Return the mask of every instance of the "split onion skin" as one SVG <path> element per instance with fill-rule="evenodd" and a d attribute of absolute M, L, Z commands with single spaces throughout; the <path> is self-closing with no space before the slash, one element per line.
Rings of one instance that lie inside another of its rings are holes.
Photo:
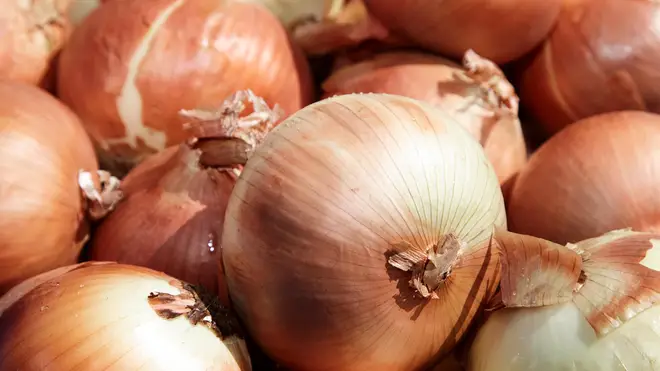
<path fill-rule="evenodd" d="M 98 168 L 93 147 L 79 120 L 69 109 L 54 98 L 36 87 L 21 83 L 1 82 L 0 90 L 0 181 L 0 294 L 4 292 L 22 280 L 57 267 L 75 263 L 87 233 L 84 204 L 78 182 L 78 172 L 82 170 L 94 173 Z"/>
<path fill-rule="evenodd" d="M 249 89 L 272 105 L 279 104 L 287 115 L 309 103 L 312 93 L 310 72 L 301 52 L 291 45 L 286 32 L 277 19 L 260 6 L 226 1 L 202 0 L 157 0 L 152 1 L 107 1 L 88 16 L 74 32 L 69 43 L 62 53 L 59 66 L 58 94 L 80 117 L 103 154 L 101 159 L 120 170 L 127 170 L 148 155 L 180 143 L 187 138 L 178 112 L 182 109 L 210 108 L 217 106 L 234 91 Z"/>
<path fill-rule="evenodd" d="M 396 32 L 400 32 L 419 45 L 445 56 L 460 59 L 468 49 L 472 49 L 482 56 L 500 64 L 518 59 L 538 45 L 552 29 L 560 10 L 560 0 L 447 0 L 443 1 L 431 0 L 365 0 L 370 12 L 386 26 Z"/>
<path fill-rule="evenodd" d="M 542 125 L 546 132 L 553 134 L 575 121 L 602 113 L 625 110 L 641 110 L 660 113 L 660 91 L 656 88 L 660 82 L 660 75 L 656 70 L 656 61 L 660 55 L 660 34 L 654 26 L 660 16 L 660 4 L 652 0 L 632 1 L 608 0 L 574 0 L 566 1 L 556 26 L 543 45 L 524 66 L 520 72 L 519 92 L 523 103 L 534 119 Z"/>
<path fill-rule="evenodd" d="M 631 227 L 635 230 L 654 232 L 660 231 L 660 206 L 657 200 L 657 185 L 660 180 L 660 153 L 656 150 L 660 144 L 660 115 L 636 111 L 603 114 L 579 121 L 552 137 L 531 156 L 526 166 L 519 174 L 511 191 L 507 211 L 510 231 L 536 236 L 561 244 L 578 241 L 597 236 L 612 230 Z"/>
<path fill-rule="evenodd" d="M 37 85 L 46 74 L 51 60 L 62 47 L 68 38 L 71 31 L 71 26 L 66 13 L 71 0 L 39 0 L 31 1 L 1 0 L 0 5 L 1 10 L 0 17 L 0 80 L 7 80 Z"/>
<path fill-rule="evenodd" d="M 384 93 L 401 95 L 427 102 L 445 109 L 482 144 L 488 158 L 493 165 L 501 183 L 505 183 L 519 171 L 526 162 L 527 154 L 526 147 L 519 119 L 503 120 L 495 124 L 494 129 L 484 130 L 491 111 L 477 103 L 477 85 L 459 81 L 455 74 L 463 71 L 461 66 L 444 58 L 417 52 L 390 52 L 376 54 L 351 65 L 336 70 L 322 85 L 326 97 L 342 94 L 355 93 Z"/>
<path fill-rule="evenodd" d="M 245 342 L 235 333 L 226 332 L 219 335 L 201 323 L 193 324 L 183 316 L 168 319 L 161 316 L 151 304 L 150 293 L 163 293 L 176 295 L 182 292 L 181 283 L 165 274 L 144 268 L 112 263 L 89 262 L 59 269 L 34 278 L 23 283 L 0 300 L 0 369 L 34 371 L 49 369 L 67 370 L 80 369 L 90 370 L 105 369 L 130 370 L 146 369 L 153 370 L 219 370 L 226 371 L 251 370 Z M 227 326 L 220 326 L 224 332 Z"/>
<path fill-rule="evenodd" d="M 279 364 L 297 370 L 414 370 L 431 365 L 455 345 L 484 301 L 491 297 L 499 279 L 498 259 L 489 242 L 493 225 L 506 226 L 502 196 L 497 178 L 478 143 L 444 111 L 403 96 L 380 94 L 352 94 L 329 98 L 304 108 L 275 128 L 248 161 L 230 197 L 222 240 L 225 273 L 233 305 L 258 344 Z M 421 298 L 409 284 L 412 274 L 394 268 L 387 262 L 394 244 L 407 243 L 420 250 L 451 232 L 467 244 L 462 251 L 464 257 L 438 291 L 439 299 Z"/>

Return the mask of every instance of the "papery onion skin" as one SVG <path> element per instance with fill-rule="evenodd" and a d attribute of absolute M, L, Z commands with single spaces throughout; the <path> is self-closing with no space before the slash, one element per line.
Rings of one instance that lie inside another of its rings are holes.
<path fill-rule="evenodd" d="M 19 83 L 1 82 L 0 87 L 0 177 L 0 295 L 24 279 L 54 268 L 75 263 L 87 233 L 84 205 L 78 183 L 78 174 L 80 170 L 95 172 L 98 167 L 92 145 L 79 120 L 69 109 L 54 98 L 36 87 Z"/>
<path fill-rule="evenodd" d="M 522 102 L 533 116 L 549 134 L 553 134 L 575 121 L 602 113 L 624 110 L 643 110 L 660 113 L 660 95 L 657 89 L 660 78 L 655 62 L 660 55 L 660 35 L 655 26 L 660 15 L 660 4 L 652 0 L 632 1 L 608 0 L 574 0 L 566 1 L 553 31 L 527 64 L 522 68 L 519 89 Z"/>
<path fill-rule="evenodd" d="M 255 5 L 213 0 L 156 0 L 152 1 L 109 1 L 88 16 L 76 30 L 61 57 L 59 72 L 58 93 L 63 101 L 69 105 L 79 114 L 91 136 L 102 150 L 104 160 L 122 170 L 126 170 L 148 155 L 180 143 L 187 137 L 177 111 L 184 109 L 216 107 L 218 103 L 237 90 L 251 89 L 271 105 L 279 104 L 288 115 L 310 102 L 311 96 L 311 79 L 306 61 L 290 42 L 285 30 L 267 10 Z"/>
<path fill-rule="evenodd" d="M 660 216 L 658 212 L 657 185 L 660 180 L 660 153 L 656 150 L 660 144 L 660 116 L 646 112 L 629 111 L 605 114 L 582 120 L 568 127 L 553 137 L 531 156 L 525 168 L 520 172 L 512 189 L 507 207 L 507 214 L 510 231 L 536 236 L 558 243 L 574 242 L 600 235 L 611 230 L 630 227 L 640 231 L 660 231 Z"/>
<path fill-rule="evenodd" d="M 446 56 L 460 59 L 468 49 L 472 49 L 481 55 L 499 64 L 509 62 L 519 58 L 539 44 L 553 27 L 560 10 L 560 0 L 448 0 L 444 1 L 430 0 L 365 0 L 370 12 L 386 26 L 395 31 L 402 33 L 421 46 Z"/>
<path fill-rule="evenodd" d="M 414 370 L 428 365 L 449 351 L 464 332 L 483 301 L 489 298 L 499 280 L 497 258 L 489 242 L 493 225 L 505 226 L 503 202 L 497 178 L 478 143 L 444 111 L 406 97 L 382 94 L 352 94 L 330 98 L 304 108 L 275 128 L 248 161 L 235 187 L 228 206 L 222 240 L 224 265 L 232 303 L 257 342 L 280 364 L 298 370 Z M 410 286 L 411 273 L 393 269 L 388 259 L 395 245 L 407 242 L 421 249 L 451 233 L 468 245 L 461 249 L 463 257 L 438 291 L 439 299 L 422 299 Z"/>
<path fill-rule="evenodd" d="M 493 165 L 501 183 L 504 183 L 522 168 L 527 158 L 526 147 L 519 119 L 502 120 L 487 130 L 488 123 L 491 119 L 492 111 L 480 104 L 477 84 L 469 84 L 459 80 L 454 74 L 464 71 L 458 64 L 443 58 L 416 52 L 391 52 L 377 54 L 370 58 L 338 70 L 323 83 L 323 89 L 326 97 L 339 94 L 358 93 L 364 92 L 396 94 L 424 101 L 447 110 L 460 123 L 483 145 L 487 156 Z"/>
<path fill-rule="evenodd" d="M 221 336 L 202 323 L 193 324 L 183 316 L 167 319 L 158 314 L 149 298 L 155 293 L 168 293 L 176 296 L 188 286 L 164 274 L 145 268 L 113 263 L 89 262 L 47 273 L 45 281 L 39 277 L 22 283 L 17 293 L 9 292 L 13 302 L 6 307 L 0 317 L 0 370 L 20 369 L 27 371 L 49 369 L 101 369 L 114 368 L 124 370 L 148 369 L 153 370 L 251 370 L 244 342 L 238 333 L 232 333 L 230 319 L 218 326 Z"/>

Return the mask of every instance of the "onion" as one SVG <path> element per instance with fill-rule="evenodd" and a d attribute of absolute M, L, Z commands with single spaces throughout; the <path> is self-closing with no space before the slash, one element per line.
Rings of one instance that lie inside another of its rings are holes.
<path fill-rule="evenodd" d="M 224 267 L 232 303 L 257 342 L 279 363 L 296 370 L 414 370 L 438 360 L 455 345 L 484 301 L 489 299 L 498 284 L 498 263 L 489 243 L 493 227 L 506 225 L 502 196 L 496 175 L 478 143 L 444 111 L 406 97 L 383 94 L 350 94 L 327 99 L 300 110 L 272 131 L 249 159 L 231 195 L 227 209 L 222 239 Z"/>
<path fill-rule="evenodd" d="M 286 114 L 291 114 L 308 103 L 311 97 L 311 80 L 306 62 L 290 44 L 285 30 L 269 12 L 255 5 L 212 0 L 156 0 L 152 1 L 109 1 L 88 16 L 75 31 L 60 59 L 58 95 L 77 112 L 101 151 L 103 162 L 108 168 L 123 172 L 148 155 L 183 142 L 187 138 L 178 111 L 192 107 L 210 108 L 234 92 L 249 88 L 272 104 L 280 104 Z"/>
<path fill-rule="evenodd" d="M 365 0 L 368 10 L 386 26 L 409 37 L 413 41 L 431 50 L 450 57 L 459 58 L 469 49 L 473 49 L 479 54 L 500 64 L 515 60 L 531 50 L 543 40 L 552 28 L 560 10 L 560 0 L 533 1 L 521 0 L 447 0 L 443 1 L 431 0 Z"/>
<path fill-rule="evenodd" d="M 553 133 L 578 120 L 602 113 L 623 110 L 644 110 L 660 113 L 660 95 L 656 87 L 660 82 L 660 75 L 655 70 L 660 49 L 656 27 L 660 6 L 657 1 L 648 0 L 634 1 L 606 0 L 566 0 L 556 26 L 541 48 L 531 57 L 531 61 L 520 71 L 520 95 L 527 109 L 548 132 Z"/>
<path fill-rule="evenodd" d="M 223 273 L 218 271 L 216 257 L 219 253 L 225 208 L 240 168 L 236 167 L 245 163 L 247 145 L 251 151 L 257 143 L 249 144 L 239 138 L 263 134 L 262 125 L 272 125 L 278 117 L 249 92 L 240 92 L 227 100 L 216 116 L 206 117 L 197 130 L 204 129 L 204 135 L 192 141 L 168 149 L 150 157 L 133 169 L 122 182 L 124 200 L 96 229 L 92 243 L 91 256 L 93 260 L 110 261 L 149 267 L 190 283 L 203 286 L 210 291 L 218 294 L 225 305 L 229 304 Z M 239 119 L 244 100 L 251 100 L 258 109 L 252 115 Z M 218 137 L 218 128 L 209 131 L 209 122 L 212 126 L 219 121 L 223 124 L 222 137 Z"/>
<path fill-rule="evenodd" d="M 324 82 L 323 87 L 327 97 L 331 95 L 364 92 L 398 94 L 425 101 L 438 106 L 447 111 L 475 137 L 484 147 L 487 157 L 493 164 L 499 179 L 503 183 L 510 179 L 524 165 L 527 155 L 522 130 L 517 116 L 518 100 L 511 86 L 499 68 L 472 52 L 466 53 L 466 71 L 456 64 L 443 58 L 414 52 L 393 52 L 379 54 L 350 66 L 339 69 Z"/>
<path fill-rule="evenodd" d="M 77 117 L 68 109 L 54 98 L 36 87 L 19 83 L 1 82 L 0 87 L 0 185 L 0 295 L 24 279 L 54 268 L 76 262 L 87 234 L 86 211 L 90 212 L 94 218 L 101 218 L 117 201 L 116 185 L 111 186 L 102 193 L 96 187 L 100 185 L 96 176 L 98 167 L 92 145 Z M 115 181 L 106 175 L 106 181 Z"/>
<path fill-rule="evenodd" d="M 660 204 L 657 200 L 657 185 L 660 179 L 660 116 L 642 112 L 630 111 L 605 114 L 582 120 L 554 136 L 532 155 L 526 167 L 519 173 L 510 195 L 507 211 L 510 230 L 539 237 L 560 243 L 574 242 L 600 235 L 610 230 L 630 227 L 642 231 L 660 231 Z"/>
<path fill-rule="evenodd" d="M 503 232 L 497 233 L 497 239 L 502 248 L 502 302 L 507 308 L 494 313 L 480 330 L 470 352 L 468 371 L 582 370 L 587 371 L 653 370 L 660 361 L 660 263 L 658 252 L 660 234 L 618 230 L 595 238 L 564 246 L 532 237 Z"/>
<path fill-rule="evenodd" d="M 65 13 L 71 0 L 48 0 L 34 1 L 0 0 L 0 51 L 0 80 L 8 80 L 22 82 L 37 85 L 45 75 L 49 67 L 49 63 L 62 47 L 68 38 L 71 26 Z"/>
<path fill-rule="evenodd" d="M 250 362 L 245 343 L 241 336 L 236 322 L 226 310 L 189 285 L 164 274 L 144 268 L 112 263 L 82 263 L 34 278 L 15 288 L 0 300 L 0 369 L 34 371 L 47 369 L 70 370 L 74 369 L 169 370 L 250 370 Z"/>

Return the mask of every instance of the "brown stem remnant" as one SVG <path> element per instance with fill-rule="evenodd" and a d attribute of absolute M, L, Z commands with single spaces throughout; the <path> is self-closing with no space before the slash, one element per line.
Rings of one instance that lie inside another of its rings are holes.
<path fill-rule="evenodd" d="M 86 171 L 80 170 L 78 176 L 78 184 L 81 190 L 85 204 L 85 208 L 89 216 L 93 220 L 98 220 L 110 213 L 122 198 L 123 194 L 120 188 L 120 180 L 113 176 L 109 172 L 101 170 L 97 171 L 96 176 L 100 185 L 100 190 L 95 181 L 94 174 Z"/>
<path fill-rule="evenodd" d="M 394 245 L 397 252 L 388 259 L 388 263 L 394 267 L 404 271 L 408 271 L 412 272 L 412 277 L 410 281 L 410 286 L 416 289 L 422 297 L 435 299 L 439 298 L 436 292 L 451 274 L 453 268 L 459 260 L 461 251 L 465 248 L 465 243 L 459 240 L 458 237 L 452 234 L 447 234 L 441 242 L 429 246 L 422 251 L 411 244 L 407 242 L 400 242 Z"/>

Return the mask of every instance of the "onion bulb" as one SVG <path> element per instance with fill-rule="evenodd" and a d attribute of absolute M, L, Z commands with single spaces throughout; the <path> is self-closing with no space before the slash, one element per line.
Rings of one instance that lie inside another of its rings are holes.
<path fill-rule="evenodd" d="M 57 267 L 75 263 L 87 236 L 87 217 L 101 218 L 116 202 L 119 196 L 116 180 L 105 173 L 101 173 L 109 187 L 101 191 L 97 175 L 98 167 L 92 145 L 79 120 L 70 110 L 54 98 L 36 87 L 14 82 L 1 82 L 0 87 L 0 181 L 0 295 L 24 279 Z"/>
<path fill-rule="evenodd" d="M 0 80 L 8 80 L 37 85 L 46 74 L 51 61 L 62 47 L 68 38 L 71 30 L 71 26 L 66 12 L 71 0 L 32 0 L 28 1 L 8 0 L 0 0 Z"/>
<path fill-rule="evenodd" d="M 551 138 L 534 153 L 517 178 L 509 196 L 507 214 L 511 231 L 532 235 L 559 243 L 574 242 L 600 235 L 611 230 L 630 227 L 640 231 L 660 232 L 660 202 L 657 197 L 657 185 L 660 181 L 660 115 L 634 111 L 605 114 L 586 119 L 574 124 Z"/>
<path fill-rule="evenodd" d="M 70 42 L 62 53 L 59 66 L 58 94 L 80 117 L 101 151 L 103 163 L 109 168 L 125 171 L 148 155 L 181 143 L 188 138 L 178 111 L 193 107 L 210 108 L 238 90 L 250 89 L 273 105 L 278 103 L 286 114 L 292 114 L 311 100 L 311 79 L 306 60 L 290 43 L 286 31 L 268 11 L 256 5 L 214 0 L 155 0 L 151 1 L 108 1 L 87 17 L 74 32 Z"/>
<path fill-rule="evenodd" d="M 365 0 L 369 11 L 387 27 L 396 32 L 400 32 L 421 46 L 449 57 L 459 58 L 469 49 L 473 49 L 479 54 L 500 64 L 512 61 L 519 58 L 530 51 L 546 37 L 552 28 L 559 14 L 561 0 L 447 0 L 443 1 L 431 0 Z"/>
<path fill-rule="evenodd" d="M 421 100 L 440 107 L 447 111 L 481 143 L 499 178 L 501 183 L 507 182 L 524 165 L 527 156 L 525 143 L 518 115 L 518 100 L 513 88 L 498 67 L 475 53 L 468 51 L 464 59 L 466 69 L 444 58 L 413 52 L 394 52 L 378 54 L 354 64 L 339 69 L 326 80 L 322 85 L 326 97 L 338 94 L 367 92 L 397 94 Z"/>
<path fill-rule="evenodd" d="M 496 238 L 502 251 L 502 303 L 506 308 L 493 313 L 479 332 L 470 351 L 468 371 L 516 371 L 575 370 L 588 371 L 655 370 L 660 362 L 660 258 L 658 251 L 660 244 L 660 234 L 617 230 L 601 236 L 564 246 L 533 237 L 506 232 L 498 232 Z"/>
<path fill-rule="evenodd" d="M 624 110 L 645 110 L 660 114 L 660 93 L 657 88 L 660 83 L 660 74 L 656 70 L 656 61 L 660 55 L 660 34 L 657 30 L 657 21 L 660 16 L 660 3 L 652 0 L 631 1 L 611 0 L 566 0 L 555 28 L 545 41 L 520 71 L 520 96 L 531 115 L 551 134 L 578 120 L 602 113 Z"/>
<path fill-rule="evenodd" d="M 58 269 L 26 281 L 9 292 L 0 301 L 0 370 L 42 371 L 46 369 L 69 370 L 77 369 L 86 370 L 114 369 L 123 370 L 196 370 L 243 371 L 251 369 L 246 346 L 236 322 L 228 311 L 208 296 L 189 285 L 159 272 L 140 267 L 110 263 L 89 262 Z"/>
<path fill-rule="evenodd" d="M 499 264 L 490 244 L 493 226 L 506 226 L 503 199 L 496 175 L 478 143 L 448 112 L 406 97 L 383 94 L 352 94 L 329 98 L 298 111 L 273 130 L 248 161 L 232 192 L 226 212 L 222 241 L 224 267 L 232 303 L 257 342 L 276 361 L 294 370 L 411 370 L 430 365 L 451 350 L 467 328 L 483 302 L 490 298 L 497 285 Z"/>
<path fill-rule="evenodd" d="M 220 242 L 226 206 L 240 169 L 247 159 L 247 150 L 252 151 L 258 142 L 277 119 L 276 113 L 269 110 L 265 103 L 249 92 L 239 92 L 227 100 L 217 112 L 187 112 L 197 120 L 195 131 L 203 134 L 188 142 L 151 156 L 133 169 L 122 181 L 123 200 L 95 231 L 91 249 L 91 260 L 111 261 L 148 267 L 165 273 L 218 294 L 225 305 L 229 302 L 224 279 L 222 272 L 218 272 L 216 258 L 221 252 Z M 257 109 L 252 114 L 239 118 L 246 99 Z"/>

